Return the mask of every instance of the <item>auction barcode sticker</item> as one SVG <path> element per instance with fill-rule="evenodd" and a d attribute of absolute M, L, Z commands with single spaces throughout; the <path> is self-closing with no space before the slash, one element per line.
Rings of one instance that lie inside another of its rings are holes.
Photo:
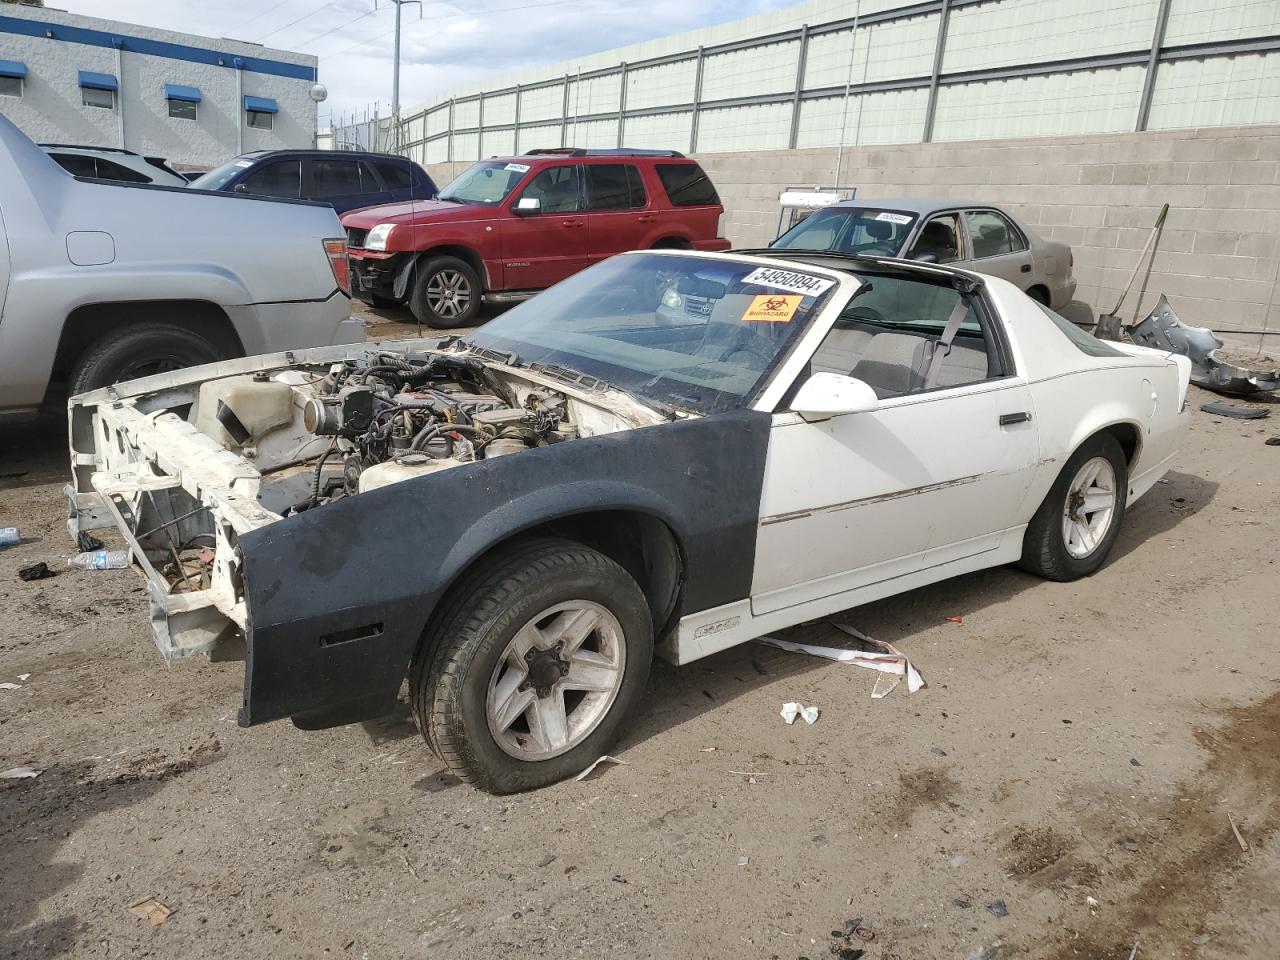
<path fill-rule="evenodd" d="M 803 273 L 774 268 L 759 268 L 740 281 L 745 284 L 753 284 L 810 296 L 819 296 L 835 284 L 834 280 Z"/>
<path fill-rule="evenodd" d="M 875 220 L 891 222 L 897 224 L 909 224 L 913 218 L 907 215 L 885 211 L 876 214 Z"/>

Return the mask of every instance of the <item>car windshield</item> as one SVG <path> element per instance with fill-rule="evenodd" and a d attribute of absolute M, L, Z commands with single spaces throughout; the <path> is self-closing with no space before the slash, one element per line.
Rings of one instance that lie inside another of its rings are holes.
<path fill-rule="evenodd" d="M 870 207 L 829 207 L 810 215 L 773 242 L 772 247 L 833 251 L 841 253 L 891 257 L 898 256 L 918 217 L 915 213 Z"/>
<path fill-rule="evenodd" d="M 235 176 L 254 164 L 254 159 L 250 157 L 237 157 L 210 171 L 190 182 L 189 187 L 193 189 L 217 191 L 222 188 Z"/>
<path fill-rule="evenodd" d="M 521 363 L 552 364 L 600 379 L 662 409 L 672 407 L 706 415 L 748 405 L 829 298 L 838 281 L 802 270 L 764 266 L 738 259 L 647 253 L 617 256 L 577 274 L 489 322 L 467 341 L 477 346 L 517 355 Z"/>
<path fill-rule="evenodd" d="M 439 192 L 438 199 L 463 203 L 493 205 L 503 202 L 530 169 L 530 164 L 505 161 L 483 161 L 473 165 Z"/>

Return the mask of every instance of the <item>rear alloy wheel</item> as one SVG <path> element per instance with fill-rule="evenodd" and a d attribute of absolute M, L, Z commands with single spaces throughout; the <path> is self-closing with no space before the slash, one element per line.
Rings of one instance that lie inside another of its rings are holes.
<path fill-rule="evenodd" d="M 433 618 L 410 674 L 410 699 L 420 727 L 432 749 L 458 778 L 493 793 L 509 793 L 545 786 L 580 772 L 607 750 L 644 693 L 654 646 L 649 608 L 639 585 L 613 560 L 578 543 L 559 539 L 530 539 L 495 555 L 467 576 Z"/>
<path fill-rule="evenodd" d="M 1127 499 L 1127 463 L 1123 449 L 1111 434 L 1099 434 L 1086 441 L 1069 460 L 1028 527 L 1025 535 L 1021 566 L 1051 580 L 1067 581 L 1087 576 L 1102 566 L 1119 533 Z"/>
<path fill-rule="evenodd" d="M 419 272 L 410 302 L 412 312 L 419 321 L 432 327 L 448 329 L 469 325 L 478 313 L 482 294 L 481 284 L 475 270 L 463 260 L 453 257 L 441 257 L 430 260 Z"/>

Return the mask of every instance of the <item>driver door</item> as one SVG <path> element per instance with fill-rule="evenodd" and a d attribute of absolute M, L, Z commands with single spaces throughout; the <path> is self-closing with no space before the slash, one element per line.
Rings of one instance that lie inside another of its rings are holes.
<path fill-rule="evenodd" d="M 508 214 L 501 220 L 503 264 L 506 290 L 545 289 L 588 266 L 588 231 L 581 184 L 581 167 L 578 163 L 545 167 L 531 179 L 521 192 L 509 200 Z M 515 210 L 521 199 L 538 199 L 539 212 L 515 214 Z"/>
<path fill-rule="evenodd" d="M 875 277 L 868 293 L 855 299 L 812 356 L 802 379 L 820 371 L 844 373 L 869 382 L 881 398 L 878 409 L 809 423 L 792 411 L 775 412 L 765 472 L 751 602 L 754 616 L 830 597 L 994 550 L 1019 520 L 1038 458 L 1039 446 L 1029 388 L 996 346 L 993 314 L 976 296 L 935 388 L 923 388 L 930 336 L 920 332 L 931 327 L 939 333 L 959 294 L 948 288 L 897 278 Z M 922 291 L 894 288 L 903 284 L 932 288 Z"/>

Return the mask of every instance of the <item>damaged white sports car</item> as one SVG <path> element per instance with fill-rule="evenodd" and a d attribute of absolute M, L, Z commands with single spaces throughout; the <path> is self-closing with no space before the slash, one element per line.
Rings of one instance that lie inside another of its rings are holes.
<path fill-rule="evenodd" d="M 306 729 L 364 720 L 389 712 L 407 675 L 413 709 L 429 745 L 457 776 L 495 793 L 535 788 L 580 771 L 602 754 L 641 704 L 654 651 L 681 664 L 788 625 L 980 568 L 1015 562 L 1054 580 L 1097 571 L 1117 536 L 1126 508 L 1168 469 L 1187 423 L 1188 359 L 1179 355 L 1095 340 L 1002 281 L 937 266 L 795 251 L 724 255 L 665 251 L 624 254 L 583 272 L 496 319 L 468 339 L 371 343 L 238 360 L 154 376 L 71 400 L 71 531 L 117 525 L 147 578 L 155 640 L 167 661 L 197 653 L 246 660 L 241 725 L 288 717 Z"/>

